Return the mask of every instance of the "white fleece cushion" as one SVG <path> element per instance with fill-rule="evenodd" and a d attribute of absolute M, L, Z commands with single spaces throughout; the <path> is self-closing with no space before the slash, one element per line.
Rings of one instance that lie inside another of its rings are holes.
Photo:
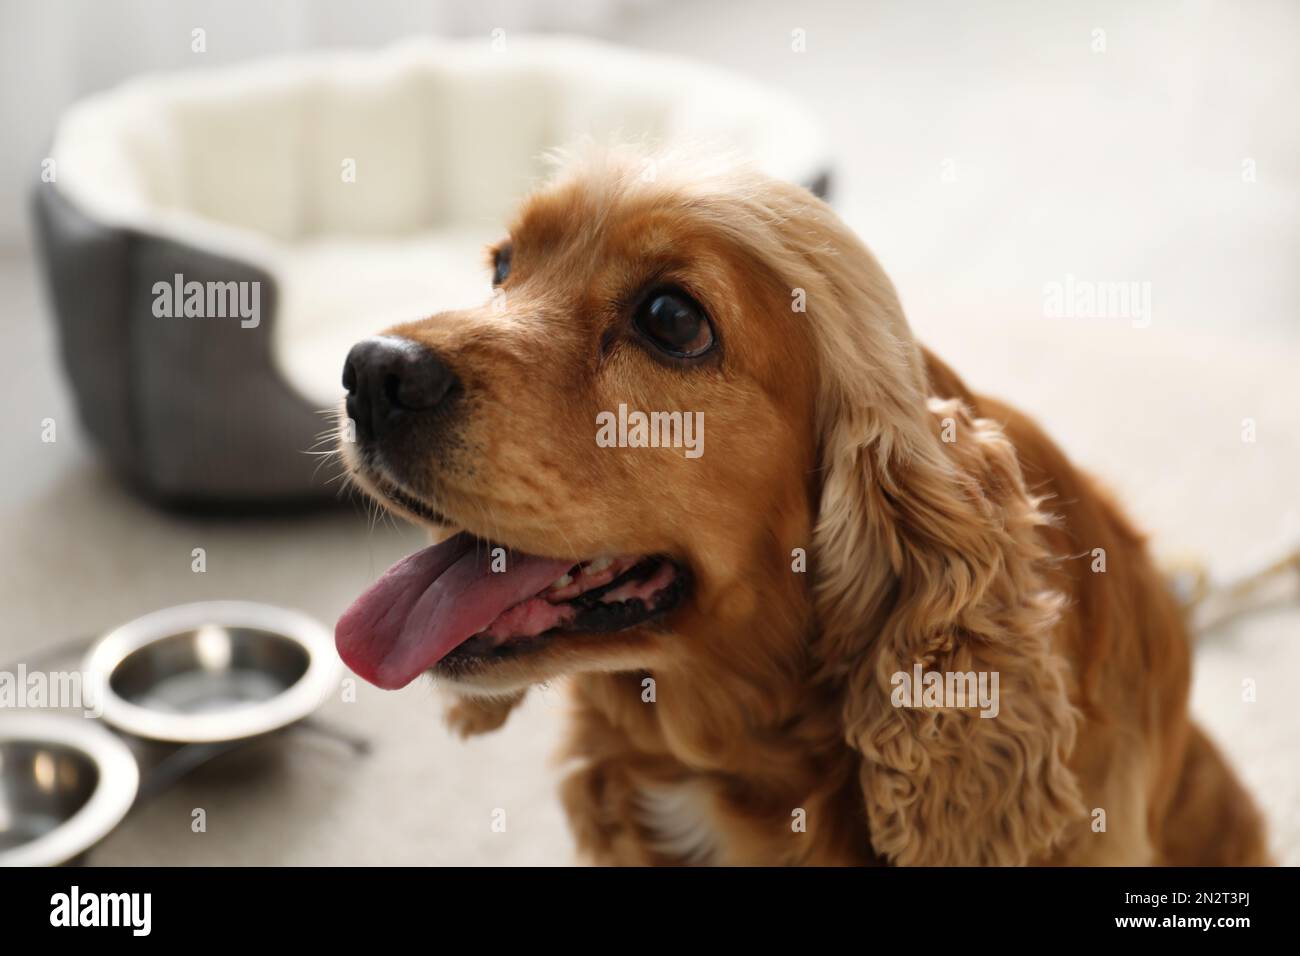
<path fill-rule="evenodd" d="M 490 230 L 450 227 L 400 238 L 328 237 L 301 243 L 283 261 L 281 275 L 282 315 L 291 318 L 298 333 L 281 351 L 278 362 L 287 378 L 324 406 L 338 400 L 343 358 L 355 340 L 399 322 L 420 318 L 442 310 L 477 305 L 487 298 L 491 290 L 483 249 L 496 235 Z"/>
<path fill-rule="evenodd" d="M 59 124 L 54 149 L 59 186 L 83 211 L 107 223 L 140 228 L 260 265 L 275 275 L 281 294 L 273 347 L 278 367 L 291 385 L 316 405 L 332 405 L 340 395 L 339 372 L 349 345 L 396 317 L 412 318 L 484 299 L 489 292 L 481 249 L 504 232 L 508 214 L 542 175 L 545 151 L 584 139 L 702 140 L 750 158 L 775 176 L 805 182 L 823 170 L 823 141 L 803 111 L 784 95 L 710 67 L 573 38 L 511 36 L 500 52 L 484 40 L 407 42 L 377 53 L 323 53 L 180 75 L 147 76 L 76 105 Z"/>

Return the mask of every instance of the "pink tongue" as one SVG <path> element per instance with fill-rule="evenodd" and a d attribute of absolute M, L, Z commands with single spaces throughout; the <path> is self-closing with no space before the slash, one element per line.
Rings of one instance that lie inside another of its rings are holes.
<path fill-rule="evenodd" d="M 492 571 L 492 546 L 463 532 L 447 540 L 417 552 L 398 562 L 344 612 L 336 626 L 336 645 L 342 659 L 358 675 L 384 689 L 401 688 L 514 605 L 537 594 L 569 570 L 574 561 L 541 558 L 512 551 L 506 552 L 503 571 Z"/>

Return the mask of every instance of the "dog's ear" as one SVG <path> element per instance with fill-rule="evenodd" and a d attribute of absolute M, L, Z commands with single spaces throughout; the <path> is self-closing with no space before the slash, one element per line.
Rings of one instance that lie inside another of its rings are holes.
<path fill-rule="evenodd" d="M 1070 823 L 1083 817 L 1076 781 L 1066 762 L 1074 744 L 1077 716 L 1067 697 L 1066 666 L 1051 644 L 1061 601 L 1045 584 L 1038 528 L 1047 520 L 1026 489 L 1014 449 L 997 423 L 972 417 L 959 401 L 931 399 L 912 411 L 909 422 L 880 421 L 876 411 L 852 407 L 852 397 L 842 400 L 839 413 L 823 417 L 823 484 L 815 542 L 819 655 L 833 680 L 843 689 L 843 724 L 847 742 L 861 753 L 860 778 L 874 849 L 893 863 L 908 865 L 1023 864 L 1044 857 Z M 988 708 L 968 699 L 966 708 L 914 706 L 911 687 L 918 663 L 923 673 L 974 675 L 995 693 Z"/>
<path fill-rule="evenodd" d="M 444 719 L 449 728 L 463 738 L 480 735 L 499 729 L 505 722 L 514 708 L 523 701 L 527 692 L 521 691 L 507 696 L 475 697 L 456 695 L 444 711 Z"/>

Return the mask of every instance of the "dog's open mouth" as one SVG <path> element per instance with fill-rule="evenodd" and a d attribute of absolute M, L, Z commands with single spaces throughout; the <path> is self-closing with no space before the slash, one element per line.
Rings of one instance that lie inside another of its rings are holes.
<path fill-rule="evenodd" d="M 524 652 L 567 633 L 606 633 L 628 629 L 679 606 L 689 586 L 689 572 L 669 558 L 656 555 L 633 555 L 580 561 L 544 558 L 509 550 L 463 532 L 411 555 L 394 565 L 341 616 L 336 628 L 336 643 L 343 660 L 361 677 L 383 688 L 398 689 L 445 658 L 507 656 Z"/>

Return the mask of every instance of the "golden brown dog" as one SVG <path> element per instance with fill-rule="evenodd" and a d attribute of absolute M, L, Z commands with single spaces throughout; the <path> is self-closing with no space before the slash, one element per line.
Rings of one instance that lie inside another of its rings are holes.
<path fill-rule="evenodd" d="M 341 654 L 358 673 L 384 687 L 402 686 L 429 668 L 462 695 L 450 719 L 465 734 L 497 728 L 532 683 L 571 674 L 576 705 L 569 750 L 581 763 L 562 791 L 581 851 L 598 863 L 843 864 L 1249 864 L 1267 862 L 1263 827 L 1249 797 L 1188 713 L 1189 637 L 1139 535 L 1113 503 L 1021 413 L 972 391 L 912 338 L 894 289 L 871 254 L 828 207 L 804 190 L 743 169 L 710 170 L 664 157 L 652 168 L 617 151 L 575 164 L 529 201 L 492 258 L 496 293 L 487 305 L 400 326 L 353 349 L 344 376 L 357 440 L 341 443 L 355 481 L 399 514 L 458 534 L 399 563 L 343 616 L 336 631 Z M 974 701 L 976 682 L 997 699 Z"/>

